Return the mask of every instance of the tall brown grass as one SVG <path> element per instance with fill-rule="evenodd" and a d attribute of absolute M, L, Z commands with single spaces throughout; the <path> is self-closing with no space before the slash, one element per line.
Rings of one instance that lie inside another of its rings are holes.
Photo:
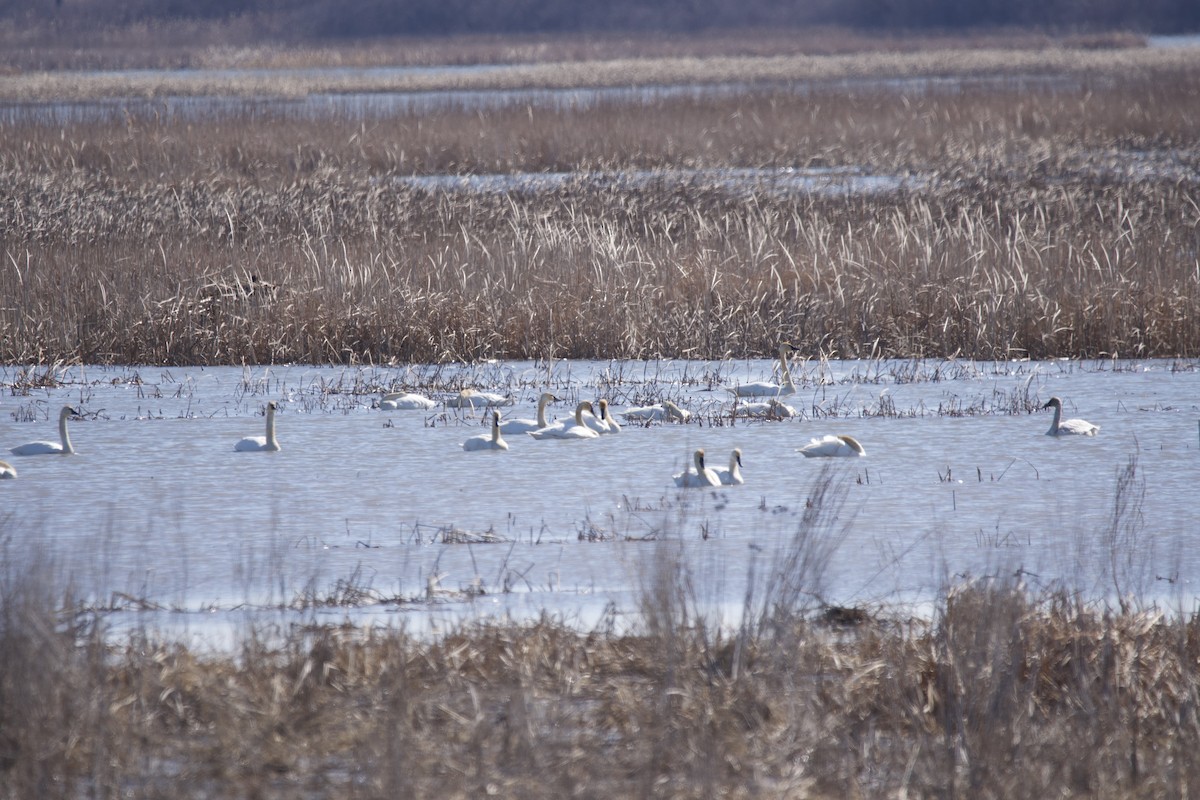
<path fill-rule="evenodd" d="M 447 112 L 364 122 L 260 117 L 74 124 L 54 132 L 34 123 L 9 126 L 0 140 L 0 360 L 202 364 L 283 361 L 346 362 L 495 357 L 716 357 L 769 353 L 781 337 L 797 342 L 811 355 L 1023 357 L 1080 356 L 1191 356 L 1197 354 L 1198 232 L 1196 69 L 1186 65 L 1019 88 L 967 82 L 954 91 L 835 84 L 803 94 L 775 92 L 558 111 Z M 908 189 L 885 193 L 805 194 L 731 191 L 704 178 L 676 180 L 669 170 L 724 167 L 836 167 L 915 179 Z M 549 190 L 508 192 L 423 190 L 404 181 L 416 174 L 663 170 L 662 179 L 635 186 L 579 178 Z"/>

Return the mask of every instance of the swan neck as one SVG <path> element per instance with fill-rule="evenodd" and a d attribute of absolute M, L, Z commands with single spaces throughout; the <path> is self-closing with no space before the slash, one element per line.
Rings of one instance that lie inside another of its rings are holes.
<path fill-rule="evenodd" d="M 1054 413 L 1049 433 L 1053 434 L 1057 434 L 1061 421 L 1062 407 L 1060 402 L 1053 405 Z"/>
<path fill-rule="evenodd" d="M 68 423 L 70 413 L 65 410 L 60 414 L 59 429 L 63 454 L 73 454 L 74 452 L 69 436 Z"/>
<path fill-rule="evenodd" d="M 537 421 L 539 429 L 547 427 L 546 412 L 546 408 L 549 398 L 543 395 L 539 400 L 537 411 Z"/>
<path fill-rule="evenodd" d="M 275 410 L 272 408 L 268 408 L 266 422 L 266 447 L 272 449 L 277 449 L 275 422 Z"/>

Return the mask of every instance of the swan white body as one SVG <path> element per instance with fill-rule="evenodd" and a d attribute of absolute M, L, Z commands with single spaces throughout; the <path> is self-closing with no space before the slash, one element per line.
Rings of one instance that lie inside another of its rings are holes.
<path fill-rule="evenodd" d="M 1052 422 L 1047 434 L 1052 436 L 1071 435 L 1095 436 L 1099 430 L 1099 426 L 1078 418 L 1062 420 L 1062 403 L 1060 398 L 1052 396 L 1042 408 L 1054 408 L 1054 414 Z"/>
<path fill-rule="evenodd" d="M 428 410 L 434 408 L 437 404 L 435 400 L 419 394 L 404 392 L 386 393 L 378 404 L 378 408 L 383 411 L 402 410 Z"/>
<path fill-rule="evenodd" d="M 675 474 L 673 478 L 676 486 L 686 488 L 720 487 L 722 483 L 716 472 L 712 469 L 704 467 L 705 454 L 703 449 L 699 449 L 694 452 L 693 457 L 694 468 Z"/>
<path fill-rule="evenodd" d="M 557 422 L 535 431 L 528 432 L 529 436 L 539 440 L 546 439 L 584 439 L 597 438 L 600 434 L 586 425 L 584 421 L 584 412 L 593 412 L 593 405 L 587 401 L 581 401 L 576 408 L 573 421 L 569 423 L 564 421 Z"/>
<path fill-rule="evenodd" d="M 60 442 L 42 441 L 34 441 L 11 448 L 10 452 L 15 455 L 25 456 L 32 455 L 55 454 L 69 455 L 75 452 L 70 441 L 68 429 L 68 419 L 72 416 L 78 416 L 78 412 L 70 406 L 65 406 L 60 410 L 59 421 L 59 428 Z"/>
<path fill-rule="evenodd" d="M 755 397 L 788 395 L 796 393 L 796 389 L 788 367 L 788 356 L 795 348 L 787 342 L 779 346 L 779 357 L 781 368 L 781 384 L 768 381 L 758 381 L 725 388 L 736 397 Z"/>
<path fill-rule="evenodd" d="M 493 411 L 491 430 L 490 434 L 482 434 L 471 437 L 464 441 L 462 446 L 465 451 L 502 450 L 508 450 L 508 444 L 502 438 L 499 423 L 499 412 Z"/>
<path fill-rule="evenodd" d="M 764 402 L 756 402 L 740 403 L 733 408 L 732 413 L 736 416 L 741 416 L 764 419 L 787 419 L 797 416 L 797 410 L 773 397 Z"/>
<path fill-rule="evenodd" d="M 495 393 L 483 392 L 468 388 L 463 390 L 455 397 L 447 401 L 446 406 L 454 408 L 484 408 L 511 405 L 514 401 L 509 397 Z"/>
<path fill-rule="evenodd" d="M 17 471 L 12 465 L 0 460 L 0 479 L 15 479 L 17 476 Z"/>
<path fill-rule="evenodd" d="M 661 403 L 645 406 L 627 408 L 621 415 L 628 421 L 662 421 L 673 420 L 685 423 L 691 416 L 691 412 L 681 408 L 671 400 L 665 400 Z"/>
<path fill-rule="evenodd" d="M 266 436 L 246 437 L 235 443 L 234 450 L 238 452 L 275 452 L 281 449 L 276 438 L 275 427 L 276 402 L 268 402 L 266 414 Z"/>
<path fill-rule="evenodd" d="M 809 444 L 796 450 L 806 457 L 860 457 L 866 455 L 864 447 L 853 437 L 848 435 L 828 435 L 812 439 Z"/>
<path fill-rule="evenodd" d="M 741 458 L 742 452 L 739 448 L 735 448 L 732 452 L 728 468 L 714 467 L 709 469 L 716 474 L 722 485 L 744 485 L 745 482 L 740 470 L 741 466 Z"/>
<path fill-rule="evenodd" d="M 539 397 L 536 419 L 516 418 L 503 421 L 500 425 L 501 432 L 507 434 L 525 433 L 546 428 L 549 424 L 546 418 L 546 407 L 551 402 L 559 400 L 556 396 L 548 392 L 543 392 Z"/>

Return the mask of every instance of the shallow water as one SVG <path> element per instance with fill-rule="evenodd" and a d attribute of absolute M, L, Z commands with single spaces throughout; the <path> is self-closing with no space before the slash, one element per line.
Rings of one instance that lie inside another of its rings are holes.
<path fill-rule="evenodd" d="M 959 576 L 1015 575 L 1036 587 L 1063 585 L 1097 598 L 1127 592 L 1191 609 L 1200 586 L 1199 513 L 1193 494 L 1200 471 L 1200 366 L 1195 362 L 1077 363 L 833 362 L 796 368 L 798 420 L 710 425 L 730 404 L 720 386 L 771 377 L 772 361 L 727 362 L 492 364 L 455 367 L 198 369 L 94 368 L 55 373 L 62 385 L 13 394 L 21 370 L 0 367 L 0 448 L 54 436 L 57 409 L 70 402 L 86 415 L 69 426 L 77 456 L 4 457 L 21 471 L 18 480 L 0 482 L 0 533 L 6 564 L 51 564 L 95 604 L 122 609 L 141 624 L 148 616 L 130 609 L 161 607 L 160 624 L 204 629 L 204 622 L 276 614 L 302 597 L 347 601 L 350 588 L 405 601 L 356 607 L 342 601 L 306 614 L 421 627 L 497 612 L 523 618 L 545 611 L 588 625 L 634 610 L 640 588 L 669 554 L 684 563 L 705 612 L 729 620 L 743 601 L 750 573 L 756 586 L 790 548 L 824 465 L 833 469 L 835 494 L 845 493 L 835 524 L 818 526 L 817 539 L 838 544 L 830 561 L 809 584 L 826 602 L 849 605 L 929 601 Z M 511 435 L 508 453 L 463 453 L 461 441 L 483 431 L 484 414 L 450 410 L 381 412 L 370 407 L 380 386 L 475 386 L 515 396 L 505 415 L 533 417 L 535 396 L 547 382 L 564 401 L 551 410 L 567 417 L 576 400 L 608 397 L 616 409 L 664 395 L 700 414 L 702 424 L 657 425 L 585 442 L 549 442 Z M 703 446 L 711 463 L 724 464 L 734 446 L 742 448 L 746 485 L 718 490 L 678 490 L 670 478 Z M 1046 437 L 1050 412 L 1024 413 L 1020 397 L 1043 402 L 1053 394 L 1064 397 L 1068 413 L 1102 426 L 1098 437 Z M 866 459 L 804 460 L 795 450 L 814 435 L 850 433 L 865 443 Z M 1113 529 L 1116 476 L 1135 457 L 1145 498 Z M 236 439 L 261 432 L 266 401 L 278 401 L 279 453 L 234 453 Z M 446 544 L 442 538 L 451 528 L 498 538 L 494 543 Z"/>

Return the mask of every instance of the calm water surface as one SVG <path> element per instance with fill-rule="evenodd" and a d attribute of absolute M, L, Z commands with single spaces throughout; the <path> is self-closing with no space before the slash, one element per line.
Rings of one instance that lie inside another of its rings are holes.
<path fill-rule="evenodd" d="M 749 575 L 763 576 L 794 541 L 809 497 L 829 466 L 841 509 L 815 536 L 837 547 L 812 586 L 831 604 L 926 602 L 958 577 L 1021 574 L 1032 587 L 1064 585 L 1096 597 L 1111 597 L 1116 588 L 1191 609 L 1200 586 L 1200 509 L 1194 496 L 1200 471 L 1200 363 L 1163 361 L 1078 363 L 837 362 L 794 369 L 801 390 L 788 400 L 803 416 L 789 421 L 710 424 L 731 405 L 720 385 L 769 378 L 773 363 L 754 360 L 733 362 L 575 363 L 348 369 L 298 366 L 245 369 L 90 368 L 54 372 L 61 384 L 22 394 L 19 367 L 0 368 L 0 447 L 21 477 L 0 483 L 0 545 L 8 565 L 51 564 L 95 603 L 129 609 L 132 598 L 162 607 L 163 624 L 203 627 L 204 620 L 272 614 L 306 596 L 342 600 L 349 586 L 395 601 L 356 608 L 337 602 L 318 615 L 416 627 L 498 613 L 524 618 L 545 611 L 585 624 L 634 609 L 640 588 L 669 551 L 685 565 L 704 609 L 727 620 L 741 604 Z M 511 435 L 508 453 L 464 453 L 461 441 L 484 430 L 482 413 L 447 409 L 383 412 L 370 407 L 381 386 L 414 386 L 441 400 L 465 384 L 514 396 L 504 415 L 534 416 L 534 400 L 546 382 L 563 399 L 551 415 L 568 416 L 576 400 L 607 397 L 616 409 L 666 395 L 699 414 L 702 424 L 626 427 L 622 434 L 583 442 L 553 442 Z M 699 446 L 721 465 L 734 447 L 742 448 L 746 485 L 718 490 L 679 490 L 671 480 Z M 8 448 L 33 439 L 54 439 L 57 410 L 68 402 L 86 415 L 70 425 L 76 456 L 9 457 Z M 1098 438 L 1049 438 L 1050 412 L 1027 413 L 1023 398 L 1040 404 L 1053 395 L 1063 396 L 1068 412 L 1102 426 Z M 803 459 L 794 449 L 824 433 L 849 433 L 865 443 L 866 459 Z M 237 438 L 263 432 L 265 403 L 278 401 L 279 453 L 234 453 Z M 1144 497 L 1113 527 L 1116 476 L 1133 458 Z M 469 544 L 444 542 L 451 529 L 498 540 Z M 473 599 L 456 592 L 477 587 L 486 593 Z"/>

